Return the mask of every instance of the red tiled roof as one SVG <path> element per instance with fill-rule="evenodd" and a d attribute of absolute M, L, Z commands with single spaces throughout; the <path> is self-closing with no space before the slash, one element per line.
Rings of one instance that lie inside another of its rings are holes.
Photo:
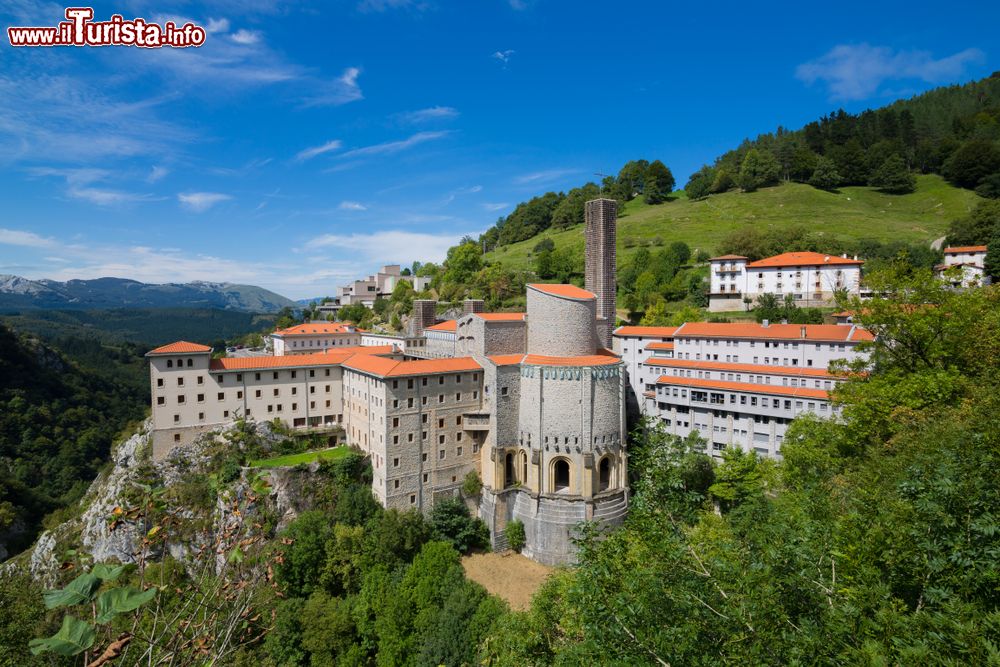
<path fill-rule="evenodd" d="M 353 326 L 349 323 L 319 322 L 301 324 L 275 331 L 272 335 L 283 337 L 288 336 L 353 333 L 349 328 Z"/>
<path fill-rule="evenodd" d="M 524 321 L 525 317 L 525 313 L 473 313 L 475 316 L 487 321 Z"/>
<path fill-rule="evenodd" d="M 797 340 L 847 342 L 870 341 L 874 339 L 873 335 L 866 330 L 855 327 L 846 327 L 842 325 L 827 325 L 771 324 L 765 328 L 763 324 L 749 323 L 719 323 L 696 322 L 683 324 L 674 335 L 675 338 L 745 338 L 779 340 Z"/>
<path fill-rule="evenodd" d="M 757 374 L 783 375 L 799 377 L 807 377 L 841 379 L 847 379 L 843 376 L 834 374 L 825 369 L 805 367 L 779 366 L 717 362 L 671 359 L 654 358 L 647 360 L 646 364 L 651 366 L 700 370 Z"/>
<path fill-rule="evenodd" d="M 645 350 L 674 350 L 674 343 L 670 342 L 653 342 L 646 345 Z"/>
<path fill-rule="evenodd" d="M 678 327 L 648 326 L 622 326 L 614 331 L 614 336 L 656 337 L 672 337 Z"/>
<path fill-rule="evenodd" d="M 531 288 L 544 293 L 559 297 L 580 300 L 588 300 L 597 298 L 595 294 L 589 291 L 570 284 L 528 284 L 527 287 Z"/>
<path fill-rule="evenodd" d="M 746 393 L 758 393 L 800 398 L 809 398 L 829 400 L 829 392 L 825 390 L 796 387 L 788 387 L 749 383 L 728 382 L 722 381 L 675 377 L 671 376 L 662 376 L 657 379 L 657 384 L 663 384 L 681 386 L 734 391 Z"/>
<path fill-rule="evenodd" d="M 355 356 L 371 356 L 375 358 L 383 358 L 375 355 L 394 354 L 394 348 L 391 344 L 382 346 L 348 347 L 313 353 L 297 355 L 222 358 L 212 360 L 210 364 L 210 370 L 217 371 L 251 370 L 317 366 L 336 366 Z"/>
<path fill-rule="evenodd" d="M 168 344 L 155 348 L 146 354 L 148 355 L 183 353 L 191 354 L 192 353 L 209 353 L 212 349 L 211 347 L 185 341 L 179 341 Z"/>
<path fill-rule="evenodd" d="M 356 355 L 344 363 L 344 367 L 361 372 L 382 377 L 394 377 L 416 375 L 425 375 L 479 370 L 483 367 L 471 357 L 462 357 L 408 361 L 397 361 L 385 358 L 365 355 Z"/>
<path fill-rule="evenodd" d="M 729 254 L 725 255 L 716 257 L 712 257 L 709 261 L 725 260 L 744 260 L 748 259 L 747 257 L 733 254 Z"/>
<path fill-rule="evenodd" d="M 525 355 L 523 354 L 506 354 L 504 355 L 492 355 L 488 357 L 494 363 L 498 366 L 516 365 L 521 363 Z"/>
<path fill-rule="evenodd" d="M 789 252 L 749 263 L 746 268 L 786 267 L 805 266 L 846 265 L 862 265 L 863 261 L 840 257 L 840 256 L 814 252 Z"/>
<path fill-rule="evenodd" d="M 596 354 L 570 357 L 549 356 L 543 355 L 521 354 L 493 355 L 488 358 L 498 366 L 515 365 L 520 363 L 545 366 L 567 366 L 578 367 L 612 365 L 617 363 L 621 360 L 611 352 L 603 351 Z"/>
<path fill-rule="evenodd" d="M 955 254 L 972 253 L 987 252 L 987 245 L 976 245 L 974 246 L 965 246 L 949 247 L 945 248 L 943 252 L 946 254 Z"/>
<path fill-rule="evenodd" d="M 457 320 L 447 320 L 445 321 L 426 328 L 425 330 L 439 331 L 444 332 L 455 332 L 457 328 Z"/>
<path fill-rule="evenodd" d="M 536 355 L 527 354 L 524 358 L 523 363 L 535 365 L 554 366 L 571 366 L 575 367 L 609 365 L 613 365 L 620 362 L 619 357 L 601 354 L 567 357 Z"/>

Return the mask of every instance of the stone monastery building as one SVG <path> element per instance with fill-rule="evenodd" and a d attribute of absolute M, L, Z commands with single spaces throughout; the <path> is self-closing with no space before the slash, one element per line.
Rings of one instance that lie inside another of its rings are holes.
<path fill-rule="evenodd" d="M 622 359 L 608 348 L 615 296 L 614 253 L 615 243 L 615 201 L 599 199 L 587 203 L 587 290 L 572 285 L 528 284 L 526 313 L 482 313 L 480 304 L 470 302 L 461 318 L 440 325 L 433 323 L 433 302 L 415 302 L 416 337 L 425 339 L 427 345 L 389 344 L 337 324 L 302 325 L 275 334 L 275 356 L 213 359 L 209 347 L 182 341 L 150 351 L 154 458 L 163 458 L 174 448 L 242 416 L 256 420 L 280 419 L 293 429 L 328 433 L 332 442 L 346 442 L 371 456 L 374 494 L 385 507 L 429 511 L 439 499 L 458 495 L 466 474 L 476 471 L 484 483 L 478 512 L 490 528 L 495 544 L 502 541 L 503 529 L 512 518 L 525 523 L 526 555 L 546 564 L 573 561 L 572 530 L 579 522 L 590 519 L 611 527 L 623 521 L 628 506 L 625 409 L 627 389 Z"/>

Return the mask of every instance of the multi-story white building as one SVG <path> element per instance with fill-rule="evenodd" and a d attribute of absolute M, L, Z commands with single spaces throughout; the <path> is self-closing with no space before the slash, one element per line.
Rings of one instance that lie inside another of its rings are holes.
<path fill-rule="evenodd" d="M 333 348 L 344 347 L 356 347 L 362 344 L 362 331 L 349 322 L 344 323 L 320 321 L 302 324 L 276 331 L 271 336 L 274 356 L 280 356 L 302 354 L 309 354 Z"/>
<path fill-rule="evenodd" d="M 808 411 L 824 417 L 836 414 L 828 392 L 847 378 L 829 370 L 835 360 L 853 361 L 860 354 L 857 345 L 873 339 L 870 333 L 855 326 L 722 323 L 687 323 L 675 329 L 664 327 L 620 327 L 615 333 L 615 350 L 622 349 L 623 360 L 629 370 L 629 386 L 635 402 L 643 414 L 659 418 L 671 433 L 684 437 L 695 431 L 709 443 L 710 452 L 718 456 L 726 446 L 734 445 L 769 456 L 778 456 L 788 423 L 797 415 Z"/>
<path fill-rule="evenodd" d="M 985 271 L 985 263 L 987 252 L 987 246 L 983 245 L 969 246 L 948 247 L 944 249 L 944 260 L 943 264 L 936 266 L 935 271 L 939 277 L 950 282 L 955 287 L 967 288 L 990 284 L 990 280 Z"/>
<path fill-rule="evenodd" d="M 710 259 L 710 310 L 716 312 L 742 310 L 766 293 L 774 294 L 780 298 L 790 294 L 801 307 L 832 304 L 836 292 L 843 290 L 855 294 L 860 294 L 861 268 L 863 261 L 846 257 L 813 252 L 791 252 L 752 262 L 743 256 L 727 255 Z"/>

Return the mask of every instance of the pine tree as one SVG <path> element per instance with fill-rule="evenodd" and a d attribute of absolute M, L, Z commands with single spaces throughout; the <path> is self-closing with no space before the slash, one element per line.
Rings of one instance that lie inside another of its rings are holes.
<path fill-rule="evenodd" d="M 869 184 L 880 189 L 885 192 L 896 194 L 903 194 L 915 191 L 916 180 L 912 173 L 908 170 L 904 161 L 899 155 L 891 155 L 872 175 Z"/>

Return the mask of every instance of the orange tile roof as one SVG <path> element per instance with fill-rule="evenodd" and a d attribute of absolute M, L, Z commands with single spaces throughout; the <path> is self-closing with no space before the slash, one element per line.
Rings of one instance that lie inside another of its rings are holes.
<path fill-rule="evenodd" d="M 654 337 L 672 337 L 678 327 L 648 326 L 622 326 L 614 331 L 614 335 L 619 336 Z"/>
<path fill-rule="evenodd" d="M 597 298 L 595 294 L 589 291 L 570 284 L 528 284 L 527 287 L 531 288 L 544 293 L 560 297 L 581 300 L 588 300 Z"/>
<path fill-rule="evenodd" d="M 571 366 L 575 367 L 609 365 L 621 363 L 619 357 L 601 354 L 567 357 L 536 355 L 527 354 L 524 358 L 523 363 L 535 365 L 554 366 Z"/>
<path fill-rule="evenodd" d="M 426 328 L 425 330 L 439 331 L 444 332 L 455 332 L 457 328 L 457 320 L 447 320 L 445 321 Z"/>
<path fill-rule="evenodd" d="M 211 352 L 212 348 L 208 346 L 198 344 L 185 341 L 178 341 L 173 343 L 167 344 L 156 348 L 148 352 L 147 355 L 169 354 L 180 353 L 206 353 Z"/>
<path fill-rule="evenodd" d="M 862 265 L 864 261 L 845 258 L 835 255 L 813 252 L 789 252 L 749 263 L 746 268 L 786 267 L 805 266 L 846 265 Z"/>
<path fill-rule="evenodd" d="M 855 327 L 846 327 L 842 325 L 827 325 L 771 324 L 767 327 L 756 323 L 720 323 L 694 322 L 681 325 L 673 336 L 676 338 L 745 338 L 779 340 L 798 340 L 844 342 L 872 341 L 874 336 L 866 330 Z"/>
<path fill-rule="evenodd" d="M 645 350 L 674 350 L 674 343 L 670 342 L 653 342 L 646 345 Z"/>
<path fill-rule="evenodd" d="M 492 355 L 487 357 L 498 366 L 515 365 L 520 364 L 525 356 L 524 354 L 508 354 L 504 355 Z"/>
<path fill-rule="evenodd" d="M 987 245 L 975 245 L 973 246 L 968 246 L 946 247 L 943 252 L 946 254 L 951 254 L 970 253 L 987 252 Z"/>
<path fill-rule="evenodd" d="M 786 387 L 749 383 L 729 382 L 667 376 L 662 376 L 657 379 L 657 384 L 662 384 L 722 390 L 727 390 L 748 393 L 759 393 L 800 398 L 809 398 L 829 400 L 829 392 L 825 390 L 796 387 Z"/>
<path fill-rule="evenodd" d="M 493 355 L 488 358 L 498 366 L 515 365 L 520 363 L 545 366 L 569 366 L 576 367 L 613 365 L 620 362 L 620 358 L 608 351 L 602 351 L 596 354 L 568 357 L 522 354 Z"/>
<path fill-rule="evenodd" d="M 716 257 L 712 257 L 709 261 L 725 260 L 744 260 L 748 259 L 747 257 L 733 254 L 729 254 L 725 255 Z"/>
<path fill-rule="evenodd" d="M 397 361 L 385 358 L 365 355 L 355 355 L 342 365 L 347 368 L 361 372 L 382 377 L 394 377 L 416 375 L 426 375 L 479 370 L 483 367 L 471 357 L 462 357 L 408 361 Z"/>
<path fill-rule="evenodd" d="M 525 317 L 525 313 L 521 312 L 522 313 L 473 313 L 475 316 L 487 321 L 524 321 Z"/>
<path fill-rule="evenodd" d="M 645 363 L 650 366 L 726 372 L 733 372 L 757 374 L 784 375 L 789 376 L 840 379 L 847 379 L 843 376 L 834 374 L 825 369 L 818 368 L 779 366 L 717 362 L 654 358 L 649 359 Z"/>
<path fill-rule="evenodd" d="M 289 336 L 328 334 L 335 334 L 352 333 L 352 331 L 348 328 L 354 326 L 349 323 L 320 322 L 318 323 L 309 323 L 301 324 L 275 331 L 272 335 L 283 337 Z"/>
<path fill-rule="evenodd" d="M 336 366 L 355 356 L 371 356 L 375 358 L 383 358 L 375 355 L 394 354 L 394 347 L 390 345 L 382 346 L 348 347 L 313 353 L 298 355 L 246 357 L 231 357 L 211 360 L 210 370 L 217 371 L 251 370 L 319 366 Z"/>

